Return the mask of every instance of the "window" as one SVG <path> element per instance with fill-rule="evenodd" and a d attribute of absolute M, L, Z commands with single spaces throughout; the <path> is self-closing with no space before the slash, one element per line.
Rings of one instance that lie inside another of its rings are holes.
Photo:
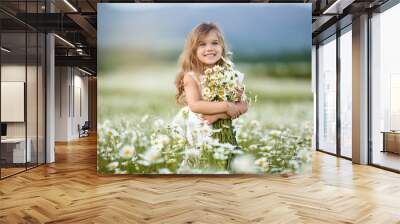
<path fill-rule="evenodd" d="M 318 149 L 324 151 L 332 153 L 336 153 L 336 40 L 336 36 L 334 35 L 321 44 L 319 45 L 318 52 L 318 113 Z"/>
<path fill-rule="evenodd" d="M 350 158 L 352 157 L 352 35 L 351 26 L 349 26 L 341 31 L 340 42 L 340 124 L 340 151 L 342 156 Z"/>
<path fill-rule="evenodd" d="M 400 170 L 400 90 L 400 66 L 398 54 L 400 51 L 400 34 L 398 31 L 398 21 L 400 21 L 400 4 L 399 4 L 379 14 L 375 14 L 371 19 L 371 44 L 372 50 L 371 58 L 372 62 L 371 81 L 371 120 L 372 160 L 373 164 L 397 170 Z"/>
<path fill-rule="evenodd" d="M 0 12 L 0 16 L 4 23 L 1 24 L 0 35 L 1 55 L 0 62 L 1 73 L 0 77 L 1 101 L 0 108 L 1 114 L 8 115 L 1 118 L 2 134 L 2 140 L 0 146 L 0 179 L 9 176 L 37 166 L 41 164 L 45 163 L 45 67 L 44 69 L 46 55 L 45 48 L 45 35 L 31 26 L 26 26 L 26 24 L 7 14 Z M 19 14 L 28 13 L 44 13 L 43 9 L 44 1 L 35 1 L 33 2 L 18 2 L 18 8 L 13 7 Z M 1 2 L 0 6 L 16 6 L 15 2 Z M 11 110 L 9 104 L 19 109 Z M 14 96 L 15 101 L 9 100 Z"/>

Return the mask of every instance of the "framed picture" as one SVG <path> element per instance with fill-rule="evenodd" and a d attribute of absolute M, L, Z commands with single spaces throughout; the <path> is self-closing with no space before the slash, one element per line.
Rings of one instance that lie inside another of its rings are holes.
<path fill-rule="evenodd" d="M 311 4 L 268 4 L 262 3 L 222 4 L 190 3 L 186 4 L 124 3 L 100 3 L 98 10 L 98 173 L 107 174 L 294 174 L 303 172 L 310 169 L 313 113 L 313 99 L 311 88 Z"/>

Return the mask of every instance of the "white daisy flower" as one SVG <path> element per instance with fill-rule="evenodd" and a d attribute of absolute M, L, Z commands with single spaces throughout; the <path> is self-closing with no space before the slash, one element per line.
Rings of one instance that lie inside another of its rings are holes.
<path fill-rule="evenodd" d="M 232 170 L 236 173 L 257 173 L 258 171 L 257 167 L 255 165 L 254 157 L 251 155 L 247 154 L 245 155 L 241 155 L 234 158 L 231 164 L 231 166 Z"/>
<path fill-rule="evenodd" d="M 119 163 L 118 161 L 115 161 L 110 163 L 107 165 L 108 170 L 109 169 L 110 170 L 114 170 L 118 167 Z"/>
<path fill-rule="evenodd" d="M 157 136 L 156 141 L 158 143 L 162 145 L 166 145 L 170 143 L 170 138 L 166 135 L 161 134 Z"/>
<path fill-rule="evenodd" d="M 121 170 L 117 168 L 114 170 L 115 175 L 116 174 L 127 174 L 127 171 L 125 170 Z"/>
<path fill-rule="evenodd" d="M 124 159 L 131 159 L 135 153 L 135 149 L 134 146 L 128 145 L 126 145 L 122 147 L 119 152 L 120 157 Z"/>
<path fill-rule="evenodd" d="M 188 148 L 190 149 L 187 149 L 184 151 L 186 160 L 187 159 L 192 158 L 200 158 L 201 154 L 201 150 L 200 149 L 192 148 Z"/>
<path fill-rule="evenodd" d="M 164 161 L 162 157 L 161 150 L 153 147 L 148 149 L 147 149 L 144 154 L 140 154 L 139 156 L 143 159 L 141 160 L 139 160 L 138 163 L 140 163 L 143 165 L 147 166 L 160 163 Z"/>
<path fill-rule="evenodd" d="M 268 164 L 267 158 L 263 157 L 264 158 L 260 158 L 255 161 L 255 165 L 256 165 L 262 168 L 263 169 L 267 169 L 269 166 L 269 162 Z"/>
<path fill-rule="evenodd" d="M 162 128 L 164 125 L 164 121 L 162 119 L 159 119 L 155 120 L 153 124 L 154 124 L 154 126 L 158 129 Z"/>

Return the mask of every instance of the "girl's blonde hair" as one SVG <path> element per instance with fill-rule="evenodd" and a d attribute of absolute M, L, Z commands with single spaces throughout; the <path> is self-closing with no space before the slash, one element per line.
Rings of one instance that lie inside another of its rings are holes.
<path fill-rule="evenodd" d="M 204 66 L 197 57 L 196 52 L 200 42 L 202 38 L 203 38 L 212 30 L 216 31 L 218 37 L 222 48 L 222 58 L 216 63 L 221 65 L 225 62 L 223 58 L 227 58 L 228 51 L 225 45 L 223 35 L 221 31 L 217 25 L 211 22 L 203 22 L 194 28 L 189 34 L 186 40 L 185 45 L 183 51 L 180 56 L 179 63 L 179 67 L 180 69 L 176 77 L 175 83 L 177 91 L 176 100 L 178 104 L 186 104 L 184 97 L 184 86 L 183 81 L 184 75 L 188 72 L 192 71 L 196 74 L 201 74 L 204 70 Z"/>

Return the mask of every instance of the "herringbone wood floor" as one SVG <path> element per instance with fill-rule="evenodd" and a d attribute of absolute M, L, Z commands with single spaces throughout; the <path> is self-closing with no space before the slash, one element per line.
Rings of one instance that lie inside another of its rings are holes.
<path fill-rule="evenodd" d="M 183 177 L 145 176 L 97 176 L 96 171 L 96 144 L 94 136 L 66 144 L 56 144 L 56 163 L 40 167 L 7 179 L 0 181 L 0 223 L 172 223 L 312 223 L 400 223 L 400 175 L 382 170 L 373 167 L 354 165 L 349 161 L 316 152 L 313 161 L 313 169 L 311 174 L 287 177 L 275 176 L 190 176 Z"/>

